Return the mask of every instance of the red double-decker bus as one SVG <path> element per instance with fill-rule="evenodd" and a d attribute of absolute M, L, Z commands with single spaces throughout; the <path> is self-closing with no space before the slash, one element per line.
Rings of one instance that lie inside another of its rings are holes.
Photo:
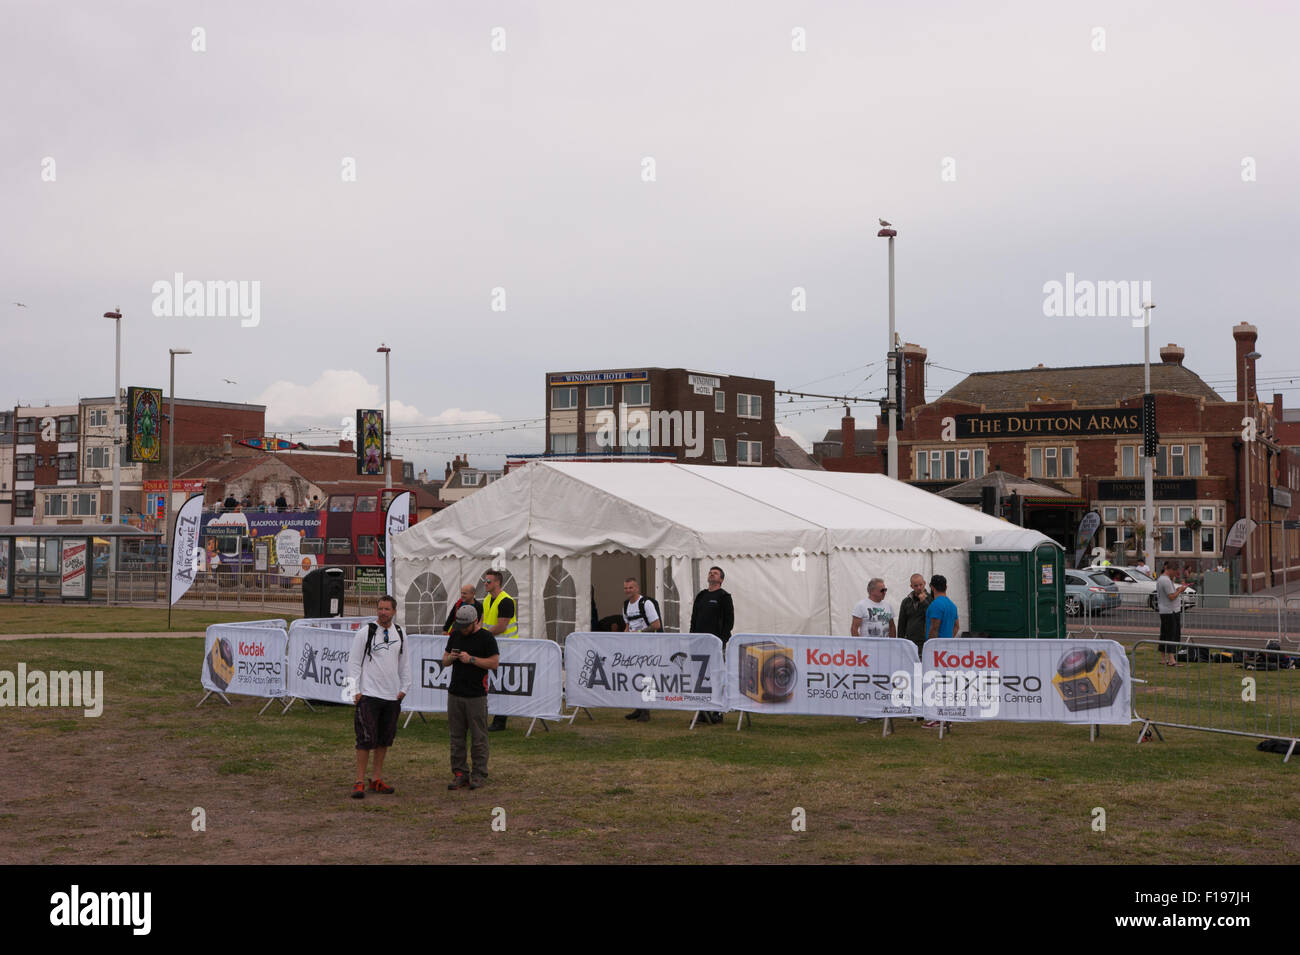
<path fill-rule="evenodd" d="M 324 565 L 347 565 L 380 566 L 384 564 L 384 519 L 389 505 L 395 496 L 407 490 L 399 487 L 368 492 L 336 493 L 328 496 L 323 509 L 325 546 L 324 551 Z M 418 519 L 412 494 L 409 525 L 413 525 Z"/>

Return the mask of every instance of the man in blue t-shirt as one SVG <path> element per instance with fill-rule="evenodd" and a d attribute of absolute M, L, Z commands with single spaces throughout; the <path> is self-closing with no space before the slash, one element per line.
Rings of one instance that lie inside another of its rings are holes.
<path fill-rule="evenodd" d="M 934 575 L 929 583 L 934 596 L 926 610 L 926 627 L 928 639 L 945 638 L 955 638 L 958 630 L 958 612 L 956 606 L 946 595 L 947 580 L 943 575 Z"/>
<path fill-rule="evenodd" d="M 934 575 L 930 582 L 933 597 L 926 610 L 926 625 L 927 639 L 955 638 L 958 631 L 958 614 L 956 606 L 946 595 L 947 581 L 943 575 Z M 927 728 L 942 727 L 941 733 L 951 729 L 951 723 L 934 720 L 928 720 L 922 724 Z"/>

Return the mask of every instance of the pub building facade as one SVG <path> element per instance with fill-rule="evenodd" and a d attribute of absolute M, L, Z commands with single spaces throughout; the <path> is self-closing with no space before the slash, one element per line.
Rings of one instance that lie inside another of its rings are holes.
<path fill-rule="evenodd" d="M 997 501 L 998 514 L 1038 530 L 1062 544 L 1073 559 L 1079 520 L 1090 509 L 1102 514 L 1102 527 L 1088 546 L 1104 545 L 1112 563 L 1136 563 L 1140 554 L 1136 529 L 1144 522 L 1143 364 L 1028 369 L 973 373 L 934 401 L 924 403 L 925 349 L 909 343 L 903 379 L 904 411 L 898 436 L 900 479 L 936 492 L 1000 469 L 1066 493 Z M 1150 365 L 1158 440 L 1153 497 L 1156 560 L 1172 559 L 1198 573 L 1224 565 L 1233 571 L 1235 592 L 1253 591 L 1281 584 L 1284 560 L 1292 577 L 1300 570 L 1300 530 L 1284 530 L 1282 520 L 1295 520 L 1300 499 L 1300 449 L 1289 447 L 1280 394 L 1260 403 L 1254 389 L 1257 328 L 1244 322 L 1233 328 L 1237 398 L 1226 401 L 1183 363 L 1184 349 L 1170 343 Z M 1245 512 L 1248 485 L 1250 514 L 1259 525 L 1251 537 L 1251 581 L 1247 581 L 1245 552 L 1232 563 L 1222 560 L 1227 532 Z M 887 432 L 884 417 L 879 418 L 876 437 L 882 472 Z M 1245 418 L 1255 421 L 1255 441 L 1245 441 Z"/>

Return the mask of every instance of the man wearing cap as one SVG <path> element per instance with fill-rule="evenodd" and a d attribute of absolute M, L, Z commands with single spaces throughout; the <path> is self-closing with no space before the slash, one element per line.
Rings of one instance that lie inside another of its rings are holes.
<path fill-rule="evenodd" d="M 442 659 L 443 667 L 451 666 L 452 674 L 448 690 L 448 716 L 451 764 L 453 778 L 448 787 L 449 791 L 463 788 L 476 789 L 483 785 L 487 776 L 489 751 L 487 693 L 488 671 L 498 669 L 499 653 L 495 635 L 479 626 L 478 613 L 472 604 L 465 604 L 457 610 Z M 472 770 L 467 759 L 466 732 L 471 738 Z"/>

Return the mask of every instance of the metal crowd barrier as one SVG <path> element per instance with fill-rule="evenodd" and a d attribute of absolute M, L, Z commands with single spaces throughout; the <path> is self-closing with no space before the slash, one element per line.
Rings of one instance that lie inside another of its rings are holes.
<path fill-rule="evenodd" d="M 1287 637 L 1282 604 L 1276 595 L 1240 595 L 1212 597 L 1203 603 L 1199 595 L 1193 605 L 1183 607 L 1182 616 L 1182 637 L 1203 644 L 1215 641 L 1262 647 L 1272 640 L 1295 642 L 1294 638 Z M 1115 639 L 1127 637 L 1150 638 L 1159 636 L 1160 622 L 1159 615 L 1145 595 L 1125 594 L 1116 607 L 1094 609 L 1086 603 L 1080 616 L 1067 618 L 1069 631 L 1083 635 Z"/>
<path fill-rule="evenodd" d="M 1300 739 L 1300 716 L 1296 704 L 1300 689 L 1300 670 L 1293 668 L 1297 657 L 1285 650 L 1270 650 L 1216 642 L 1182 643 L 1177 653 L 1178 666 L 1171 667 L 1161 661 L 1160 641 L 1143 639 L 1134 643 L 1130 655 L 1134 718 L 1143 723 L 1139 743 L 1162 726 L 1242 736 L 1289 741 L 1290 745 L 1284 761 L 1289 760 Z"/>

